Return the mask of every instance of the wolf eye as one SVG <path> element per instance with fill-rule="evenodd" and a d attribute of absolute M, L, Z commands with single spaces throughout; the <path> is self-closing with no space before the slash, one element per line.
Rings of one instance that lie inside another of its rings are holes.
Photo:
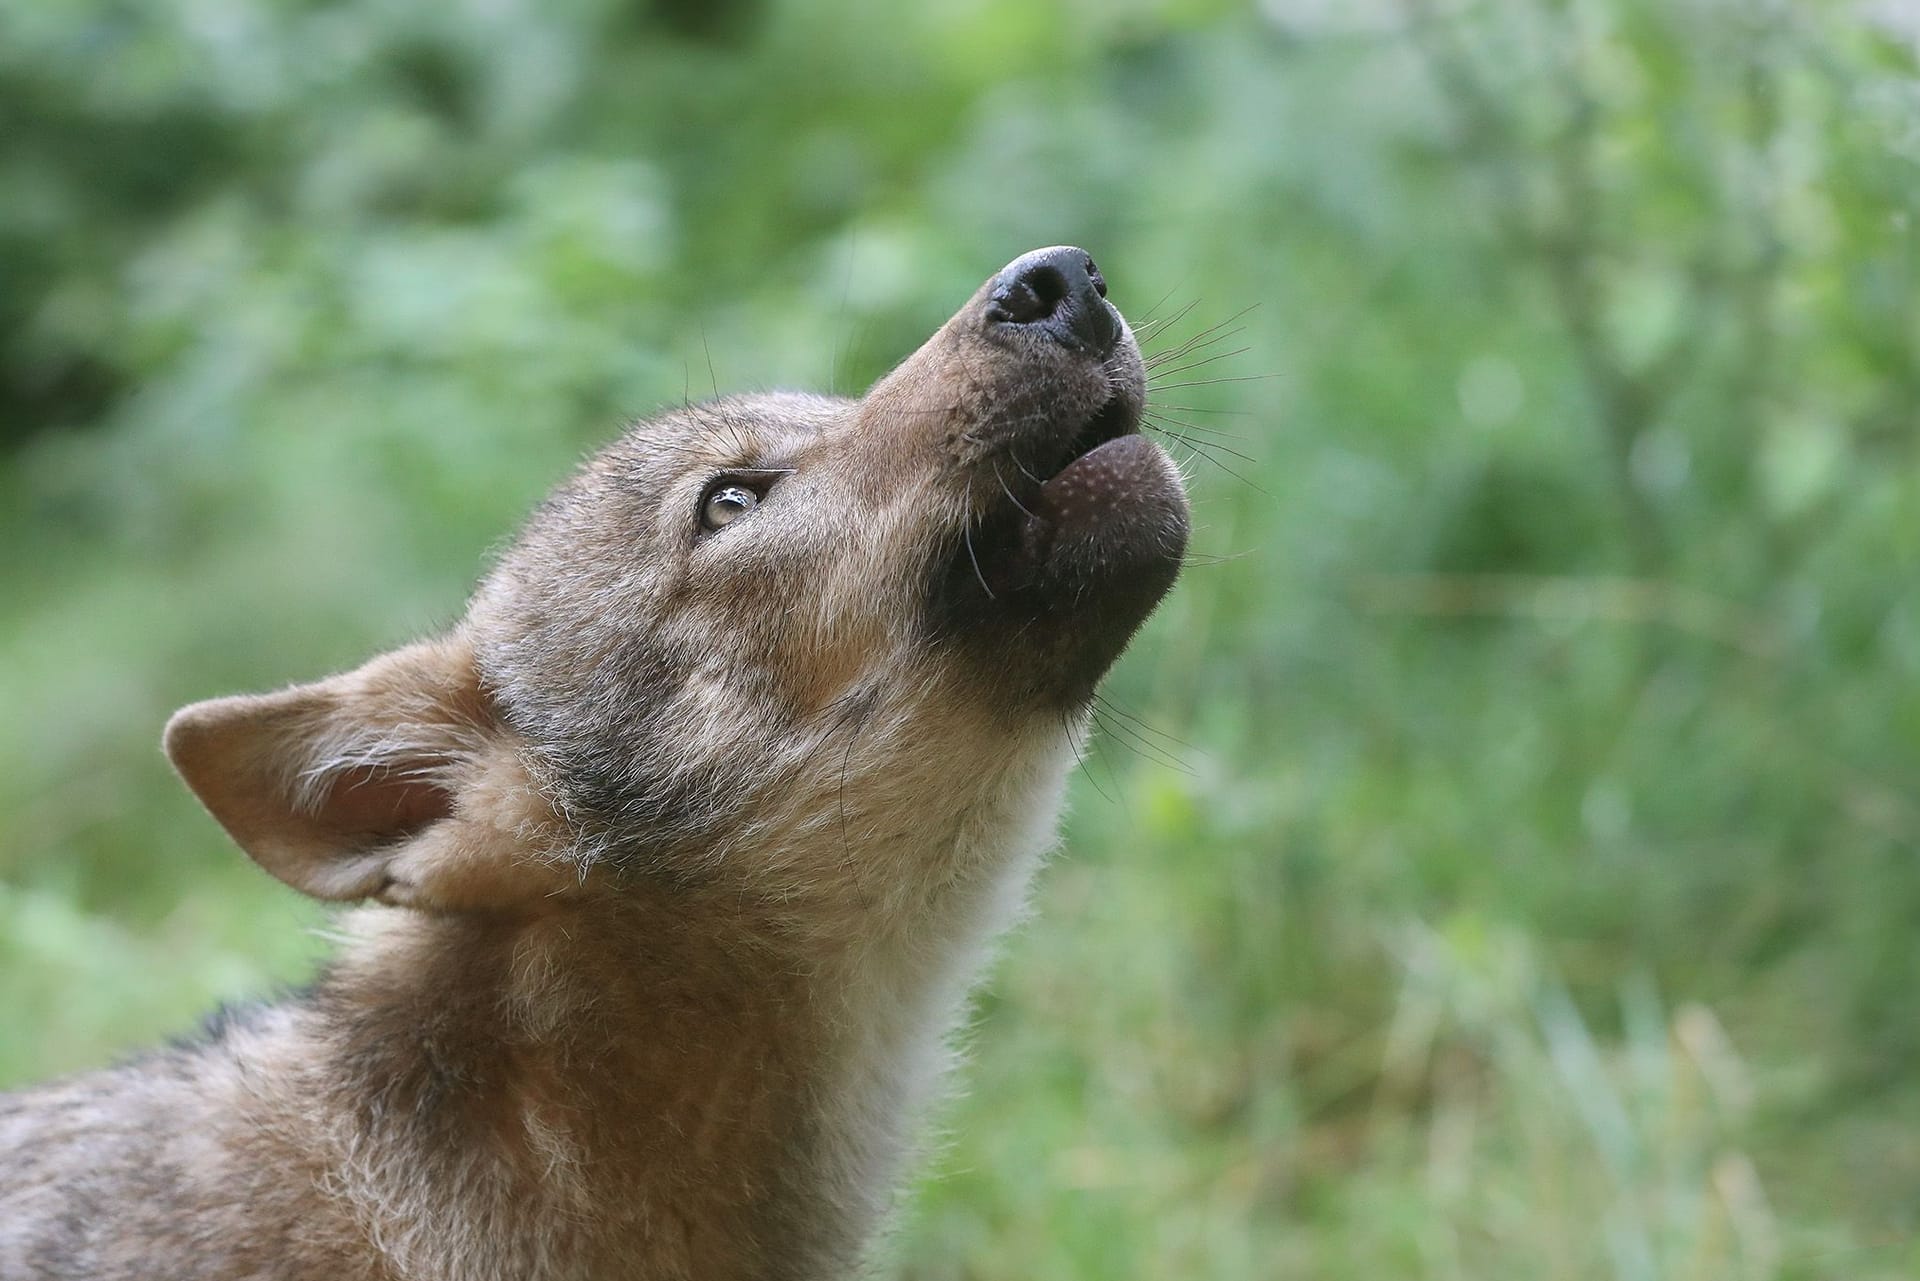
<path fill-rule="evenodd" d="M 760 495 L 750 488 L 737 482 L 722 480 L 709 488 L 701 503 L 701 524 L 704 529 L 713 530 L 730 523 L 756 508 L 761 500 Z"/>

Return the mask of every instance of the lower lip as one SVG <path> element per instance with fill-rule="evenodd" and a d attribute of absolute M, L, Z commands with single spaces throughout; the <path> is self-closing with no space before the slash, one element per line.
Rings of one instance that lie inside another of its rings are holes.
<path fill-rule="evenodd" d="M 1108 502 L 1125 497 L 1126 483 L 1135 465 L 1144 460 L 1143 451 L 1154 447 L 1137 433 L 1128 432 L 1102 443 L 1076 458 L 1040 487 L 1040 497 L 1046 505 L 1070 510 L 1089 502 Z"/>

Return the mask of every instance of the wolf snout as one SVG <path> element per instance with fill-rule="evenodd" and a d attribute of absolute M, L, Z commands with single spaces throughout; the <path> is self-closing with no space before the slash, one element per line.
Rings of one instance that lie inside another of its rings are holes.
<path fill-rule="evenodd" d="M 1102 359 L 1111 352 L 1120 337 L 1120 322 L 1114 310 L 1105 300 L 1108 287 L 1091 256 L 1075 246 L 1056 246 L 1028 252 L 1007 265 L 991 282 L 986 313 L 989 324 L 1021 327 Z"/>

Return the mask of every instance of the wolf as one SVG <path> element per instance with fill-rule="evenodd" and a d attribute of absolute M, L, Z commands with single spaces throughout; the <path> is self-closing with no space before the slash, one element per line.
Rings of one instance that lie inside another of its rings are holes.
<path fill-rule="evenodd" d="M 951 1055 L 947 1041 L 992 938 L 1014 918 L 1054 833 L 1073 747 L 1098 682 L 1178 575 L 1190 523 L 1180 470 L 1140 429 L 1146 379 L 1138 344 L 1087 252 L 1060 245 L 1025 254 L 991 277 L 935 335 L 859 399 L 781 393 L 723 398 L 640 421 L 558 487 L 491 568 L 452 630 L 310 685 L 189 705 L 165 727 L 164 749 L 189 789 L 255 863 L 299 892 L 343 904 L 338 953 L 311 987 L 277 1002 L 223 1013 L 196 1039 L 114 1068 L 0 1097 L 0 1278 L 287 1278 L 293 1281 L 597 1278 L 812 1281 L 861 1271 Z"/>

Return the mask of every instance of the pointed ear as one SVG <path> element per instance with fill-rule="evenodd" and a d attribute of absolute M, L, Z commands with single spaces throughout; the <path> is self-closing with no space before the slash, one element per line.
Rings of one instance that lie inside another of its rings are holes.
<path fill-rule="evenodd" d="M 430 909 L 501 908 L 565 885 L 543 840 L 558 825 L 480 686 L 470 645 L 459 635 L 394 651 L 342 676 L 265 695 L 215 699 L 181 709 L 166 726 L 164 748 L 183 780 L 239 845 L 268 872 L 309 895 L 332 900 L 374 899 Z"/>

